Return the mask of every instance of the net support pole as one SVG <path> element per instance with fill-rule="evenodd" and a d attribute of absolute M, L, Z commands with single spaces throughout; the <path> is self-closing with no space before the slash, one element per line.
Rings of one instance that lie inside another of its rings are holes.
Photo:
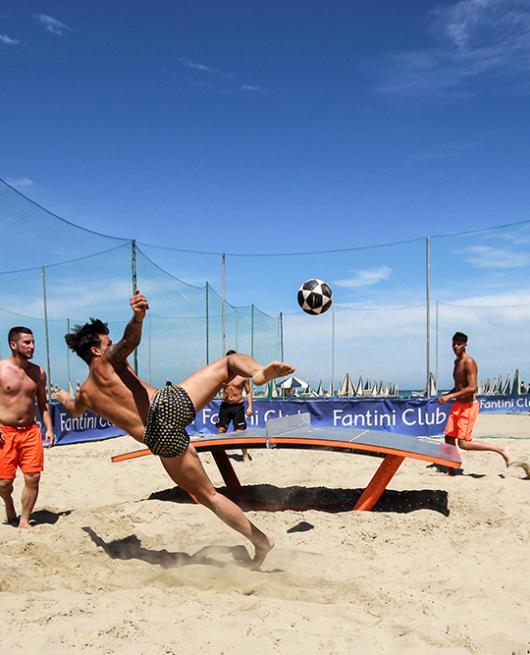
<path fill-rule="evenodd" d="M 221 337 L 222 351 L 221 356 L 224 356 L 226 349 L 226 256 L 224 252 L 221 255 L 221 290 L 222 302 L 221 321 L 222 339 Z"/>
<path fill-rule="evenodd" d="M 426 391 L 427 395 L 430 395 L 430 319 L 430 237 L 426 237 Z"/>
<path fill-rule="evenodd" d="M 251 306 L 251 356 L 254 357 L 254 309 L 255 307 L 253 303 Z"/>
<path fill-rule="evenodd" d="M 46 271 L 44 265 L 41 269 L 42 286 L 45 332 L 45 343 L 47 366 L 47 388 L 48 398 L 51 402 L 51 367 L 50 358 L 49 335 L 48 314 L 46 280 Z"/>
<path fill-rule="evenodd" d="M 279 317 L 280 342 L 280 361 L 284 361 L 284 339 L 283 318 L 283 314 L 284 313 L 280 312 Z"/>
<path fill-rule="evenodd" d="M 238 343 L 239 320 L 238 315 L 239 313 L 236 307 L 235 312 L 235 350 L 237 351 L 239 350 Z"/>
<path fill-rule="evenodd" d="M 334 386 L 335 370 L 335 309 L 333 306 L 331 309 L 332 313 L 331 320 L 331 375 L 331 382 Z"/>
<path fill-rule="evenodd" d="M 210 364 L 209 363 L 209 284 L 210 283 L 206 282 L 205 289 L 205 330 L 206 328 L 205 335 L 205 347 L 206 365 Z"/>
<path fill-rule="evenodd" d="M 149 313 L 148 318 L 148 378 L 150 385 L 152 382 L 152 360 L 151 356 L 152 336 L 152 317 Z"/>
<path fill-rule="evenodd" d="M 136 291 L 137 287 L 137 255 L 136 240 L 133 239 L 131 242 L 131 263 L 132 285 L 132 294 L 134 295 Z M 138 351 L 136 348 L 134 351 L 134 356 L 133 360 L 134 364 L 134 371 L 138 376 Z"/>
<path fill-rule="evenodd" d="M 438 385 L 438 365 L 439 343 L 439 303 L 440 302 L 436 301 L 435 325 L 435 378 Z"/>
<path fill-rule="evenodd" d="M 67 375 L 67 388 L 69 393 L 72 394 L 73 392 L 73 388 L 71 380 L 70 354 L 70 349 L 66 345 L 66 353 Z M 67 318 L 67 334 L 69 334 L 71 329 L 70 318 Z"/>

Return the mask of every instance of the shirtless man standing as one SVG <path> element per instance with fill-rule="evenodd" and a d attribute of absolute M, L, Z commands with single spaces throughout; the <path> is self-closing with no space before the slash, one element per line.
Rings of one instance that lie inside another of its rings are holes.
<path fill-rule="evenodd" d="M 218 420 L 216 425 L 219 433 L 226 433 L 231 421 L 235 431 L 244 431 L 247 427 L 242 393 L 244 388 L 246 394 L 247 404 L 246 416 L 252 417 L 252 391 L 248 379 L 241 376 L 236 376 L 223 386 L 223 400 L 220 407 Z M 248 453 L 247 449 L 242 449 L 243 462 L 249 463 L 251 459 Z M 237 354 L 233 349 L 226 352 L 226 356 Z"/>
<path fill-rule="evenodd" d="M 12 493 L 17 467 L 21 468 L 24 478 L 24 486 L 21 499 L 21 513 L 19 523 L 19 528 L 32 528 L 29 519 L 38 497 L 40 474 L 44 467 L 44 456 L 41 433 L 35 421 L 35 401 L 37 401 L 42 420 L 46 428 L 45 439 L 50 447 L 53 443 L 53 430 L 50 410 L 46 394 L 46 376 L 43 369 L 29 361 L 33 356 L 35 347 L 34 336 L 29 328 L 21 326 L 10 328 L 8 336 L 11 356 L 0 361 L 0 494 L 5 504 L 7 523 L 15 524 L 16 514 Z"/>
<path fill-rule="evenodd" d="M 456 399 L 452 406 L 445 431 L 445 442 L 453 446 L 458 439 L 458 446 L 464 450 L 487 451 L 495 452 L 502 456 L 505 462 L 506 466 L 510 466 L 513 462 L 508 449 L 493 445 L 480 441 L 472 441 L 472 432 L 479 413 L 479 403 L 475 396 L 477 389 L 477 380 L 478 368 L 475 361 L 466 351 L 468 336 L 461 332 L 456 332 L 452 338 L 452 347 L 456 357 L 453 370 L 454 386 L 450 392 L 437 398 L 440 404 L 444 404 L 451 400 Z"/>
<path fill-rule="evenodd" d="M 97 319 L 91 319 L 89 323 L 79 326 L 65 336 L 68 346 L 88 364 L 89 370 L 88 376 L 74 400 L 64 391 L 57 392 L 57 397 L 71 415 L 77 416 L 89 409 L 109 420 L 159 456 L 163 466 L 174 482 L 211 510 L 228 525 L 249 539 L 255 548 L 252 568 L 258 570 L 274 544 L 265 534 L 249 521 L 240 508 L 228 498 L 217 492 L 207 475 L 185 429 L 195 416 L 219 391 L 226 383 L 238 375 L 252 379 L 255 384 L 262 385 L 271 379 L 289 374 L 295 369 L 281 361 L 262 366 L 249 356 L 241 354 L 230 355 L 198 370 L 178 385 L 167 385 L 159 390 L 137 377 L 126 359 L 140 344 L 143 321 L 149 306 L 146 298 L 137 289 L 130 302 L 134 316 L 127 325 L 121 340 L 114 345 L 111 341 L 107 324 Z"/>

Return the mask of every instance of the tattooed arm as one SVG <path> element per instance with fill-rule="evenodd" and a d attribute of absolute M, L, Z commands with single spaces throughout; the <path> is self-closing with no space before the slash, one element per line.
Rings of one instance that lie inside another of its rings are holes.
<path fill-rule="evenodd" d="M 143 294 L 137 289 L 135 293 L 131 298 L 130 305 L 133 311 L 133 317 L 126 326 L 122 339 L 118 342 L 110 346 L 107 352 L 107 356 L 109 360 L 115 363 L 120 362 L 124 362 L 131 353 L 137 348 L 141 341 L 142 325 L 146 312 L 149 307 L 147 300 Z"/>

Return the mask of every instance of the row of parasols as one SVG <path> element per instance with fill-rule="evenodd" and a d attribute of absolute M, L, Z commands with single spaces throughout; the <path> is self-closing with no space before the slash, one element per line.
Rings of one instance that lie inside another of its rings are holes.
<path fill-rule="evenodd" d="M 350 398 L 355 397 L 380 398 L 385 397 L 394 397 L 399 395 L 399 389 L 397 385 L 369 379 L 363 380 L 361 375 L 355 384 L 348 372 L 336 390 L 331 382 L 325 387 L 322 380 L 314 387 L 304 380 L 296 376 L 291 376 L 279 383 L 272 381 L 260 390 L 255 389 L 254 393 L 256 397 L 270 398 L 295 397 L 315 398 L 338 397 Z"/>

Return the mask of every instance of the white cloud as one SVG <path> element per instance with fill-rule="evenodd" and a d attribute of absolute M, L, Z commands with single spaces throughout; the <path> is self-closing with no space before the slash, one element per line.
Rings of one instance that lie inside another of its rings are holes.
<path fill-rule="evenodd" d="M 186 58 L 178 58 L 181 65 L 199 73 L 203 73 L 211 79 L 220 78 L 233 79 L 234 75 L 232 74 L 199 62 L 193 61 Z M 215 85 L 211 82 L 207 82 L 202 79 L 188 78 L 189 81 L 193 86 L 205 88 L 213 88 Z M 263 88 L 257 85 L 245 84 L 239 85 L 239 90 L 245 92 L 262 92 Z M 220 92 L 225 94 L 230 92 L 225 88 L 220 88 Z"/>
<path fill-rule="evenodd" d="M 186 67 L 208 74 L 213 75 L 221 76 L 227 78 L 233 78 L 233 74 L 224 72 L 217 69 L 201 63 L 192 61 L 188 59 L 184 58 L 179 58 L 180 63 Z"/>
<path fill-rule="evenodd" d="M 341 287 L 350 288 L 370 287 L 390 277 L 392 273 L 392 269 L 386 265 L 373 268 L 355 271 L 352 271 L 351 277 L 344 279 L 335 280 L 334 284 Z"/>
<path fill-rule="evenodd" d="M 494 247 L 483 245 L 470 246 L 466 251 L 461 251 L 456 254 L 462 254 L 468 263 L 477 268 L 509 269 L 527 266 L 530 264 L 530 255 L 525 252 L 517 251 L 507 248 Z"/>
<path fill-rule="evenodd" d="M 20 40 L 12 38 L 5 34 L 0 34 L 0 42 L 1 42 L 7 45 L 18 45 L 20 44 Z"/>
<path fill-rule="evenodd" d="M 427 21 L 434 40 L 432 47 L 411 51 L 388 54 L 376 62 L 370 62 L 367 67 L 379 79 L 378 90 L 386 94 L 413 95 L 426 93 L 437 96 L 469 93 L 469 83 L 494 77 L 506 79 L 525 76 L 530 72 L 530 3 L 526 0 L 461 0 L 455 3 L 441 5 L 428 14 Z"/>
<path fill-rule="evenodd" d="M 180 57 L 179 61 L 185 66 L 192 69 L 197 70 L 211 74 L 217 74 L 218 72 L 217 70 L 210 67 L 206 65 L 188 60 Z"/>
<path fill-rule="evenodd" d="M 16 189 L 21 190 L 29 188 L 34 186 L 34 182 L 30 179 L 26 177 L 20 178 L 7 178 L 6 181 L 10 186 Z"/>
<path fill-rule="evenodd" d="M 45 14 L 39 14 L 34 16 L 35 20 L 43 26 L 49 32 L 58 36 L 62 36 L 64 31 L 71 31 L 71 28 L 67 25 L 59 20 L 55 18 Z"/>

